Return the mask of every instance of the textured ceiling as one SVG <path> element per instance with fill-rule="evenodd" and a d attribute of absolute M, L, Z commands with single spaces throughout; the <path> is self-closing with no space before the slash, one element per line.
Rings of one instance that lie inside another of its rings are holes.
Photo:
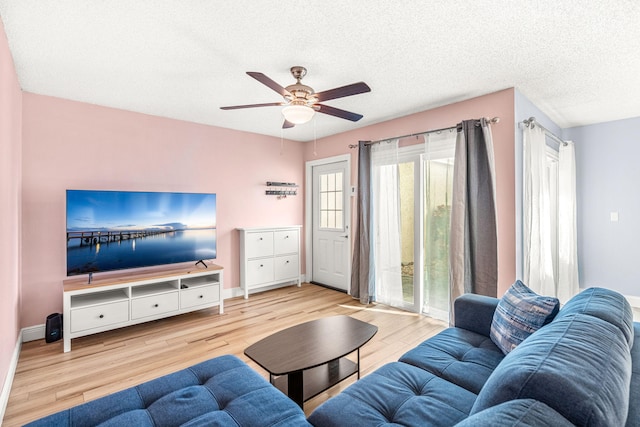
<path fill-rule="evenodd" d="M 188 1 L 134 0 L 0 0 L 0 11 L 22 89 L 31 92 L 193 122 L 306 141 L 515 86 L 562 128 L 640 116 L 640 1 L 541 0 L 531 1 L 496 0 L 440 1 L 339 0 L 192 0 Z M 283 86 L 294 83 L 288 69 L 295 65 L 305 66 L 309 72 L 302 82 L 320 91 L 364 80 L 373 92 L 325 102 L 335 107 L 365 115 L 356 123 L 321 114 L 310 123 L 283 130 L 280 107 L 222 111 L 221 106 L 281 101 L 280 95 L 245 74 L 246 70 L 262 72 Z"/>

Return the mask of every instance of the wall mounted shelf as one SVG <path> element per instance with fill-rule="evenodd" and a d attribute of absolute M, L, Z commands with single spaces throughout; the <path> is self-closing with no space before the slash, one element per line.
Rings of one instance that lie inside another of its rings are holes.
<path fill-rule="evenodd" d="M 280 197 L 293 196 L 297 196 L 297 191 L 298 185 L 294 183 L 284 182 L 279 182 L 267 181 L 266 183 L 267 187 L 278 187 L 276 188 L 267 189 L 265 192 L 266 195 L 275 195 Z"/>

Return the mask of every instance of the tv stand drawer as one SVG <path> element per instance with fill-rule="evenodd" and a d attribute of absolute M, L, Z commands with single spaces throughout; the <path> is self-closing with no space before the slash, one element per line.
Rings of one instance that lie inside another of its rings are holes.
<path fill-rule="evenodd" d="M 77 332 L 90 329 L 101 328 L 128 321 L 129 319 L 129 300 L 89 307 L 75 309 L 71 310 L 71 332 Z"/>
<path fill-rule="evenodd" d="M 197 288 L 182 290 L 181 293 L 181 300 L 180 304 L 183 309 L 211 303 L 218 301 L 220 293 L 219 285 L 212 285 L 208 286 L 202 286 Z"/>
<path fill-rule="evenodd" d="M 133 299 L 131 302 L 131 315 L 132 319 L 138 319 L 146 317 L 155 316 L 174 311 L 177 311 L 179 307 L 179 301 L 178 291 L 173 292 Z"/>

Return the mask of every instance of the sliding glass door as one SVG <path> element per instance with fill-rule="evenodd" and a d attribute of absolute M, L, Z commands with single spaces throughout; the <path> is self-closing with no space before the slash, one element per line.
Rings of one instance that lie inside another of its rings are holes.
<path fill-rule="evenodd" d="M 449 307 L 449 266 L 448 261 L 449 239 L 449 226 L 455 142 L 455 131 L 429 136 L 428 143 L 399 148 L 381 147 L 372 153 L 372 179 L 374 203 L 373 226 L 375 234 L 376 301 L 415 312 L 423 312 L 437 318 L 447 319 Z"/>
<path fill-rule="evenodd" d="M 424 296 L 422 306 L 422 312 L 446 321 L 449 317 L 449 238 L 452 191 L 453 169 L 453 151 L 449 156 L 424 161 L 424 177 L 425 181 L 423 226 L 424 242 L 422 255 L 424 276 L 423 285 Z"/>

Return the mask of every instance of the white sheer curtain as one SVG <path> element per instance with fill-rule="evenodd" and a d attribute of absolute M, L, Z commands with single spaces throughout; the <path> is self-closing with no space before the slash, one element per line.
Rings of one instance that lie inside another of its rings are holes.
<path fill-rule="evenodd" d="M 375 284 L 376 301 L 397 306 L 402 305 L 403 298 L 401 262 L 401 234 L 400 211 L 399 176 L 397 157 L 398 157 L 398 139 L 380 142 L 372 147 L 372 164 L 371 179 L 372 183 L 374 252 Z"/>
<path fill-rule="evenodd" d="M 523 265 L 524 281 L 533 291 L 543 295 L 556 295 L 553 266 L 551 234 L 551 218 L 549 194 L 549 185 L 546 162 L 546 140 L 544 132 L 539 126 L 529 126 L 524 128 L 523 145 L 523 169 L 524 177 L 523 208 L 524 222 L 523 237 L 523 247 L 524 261 Z"/>
<path fill-rule="evenodd" d="M 558 198 L 558 238 L 559 242 L 558 257 L 558 277 L 557 296 L 563 304 L 579 291 L 577 249 L 576 182 L 575 147 L 573 141 L 567 141 L 566 144 L 561 145 L 559 149 Z"/>
<path fill-rule="evenodd" d="M 557 183 L 550 180 L 545 131 L 536 125 L 524 128 L 523 163 L 524 182 L 523 203 L 523 280 L 535 292 L 545 295 L 557 296 L 563 304 L 579 291 L 577 253 L 576 196 L 575 169 L 575 155 L 573 142 L 561 144 L 558 151 L 557 174 Z M 557 184 L 557 200 L 551 201 L 552 194 L 556 194 L 550 187 Z M 553 229 L 557 229 L 557 240 L 553 238 Z M 557 259 L 554 259 L 555 248 L 557 248 Z M 557 267 L 554 271 L 554 261 Z"/>
<path fill-rule="evenodd" d="M 424 165 L 424 193 L 423 252 L 423 303 L 422 312 L 432 317 L 445 321 L 449 319 L 450 284 L 449 279 L 449 235 L 452 199 L 454 161 L 457 133 L 455 128 L 450 130 L 425 135 L 425 144 L 423 157 Z"/>

